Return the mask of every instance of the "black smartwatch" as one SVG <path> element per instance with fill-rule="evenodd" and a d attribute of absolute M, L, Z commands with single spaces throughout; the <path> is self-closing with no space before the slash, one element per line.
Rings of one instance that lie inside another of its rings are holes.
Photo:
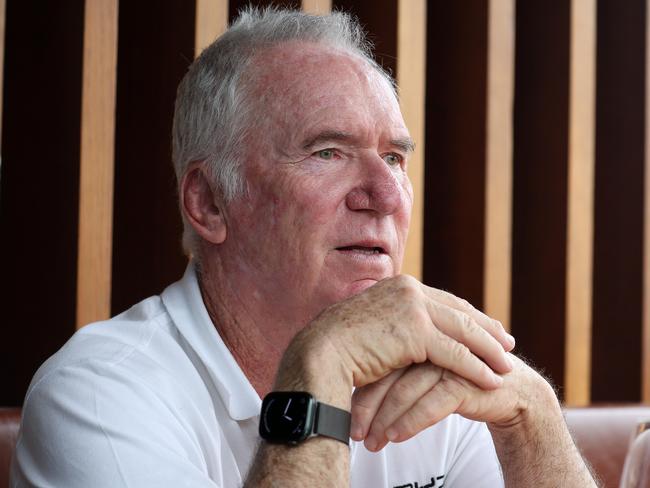
<path fill-rule="evenodd" d="M 259 433 L 262 438 L 271 443 L 286 444 L 298 444 L 306 439 L 317 435 L 330 437 L 349 445 L 351 413 L 342 409 L 316 401 L 312 395 L 306 392 L 271 392 L 263 399 L 259 428 Z"/>

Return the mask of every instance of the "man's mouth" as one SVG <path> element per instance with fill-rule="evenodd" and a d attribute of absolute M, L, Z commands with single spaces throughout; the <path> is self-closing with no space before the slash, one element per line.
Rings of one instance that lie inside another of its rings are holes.
<path fill-rule="evenodd" d="M 351 246 L 346 246 L 335 248 L 339 251 L 348 252 L 356 252 L 369 255 L 386 254 L 384 248 L 376 246 L 372 247 L 353 245 Z"/>

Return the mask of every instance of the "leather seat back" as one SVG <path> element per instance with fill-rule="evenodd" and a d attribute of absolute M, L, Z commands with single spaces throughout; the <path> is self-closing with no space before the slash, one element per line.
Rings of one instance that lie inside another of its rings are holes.
<path fill-rule="evenodd" d="M 9 486 L 9 469 L 19 430 L 21 415 L 21 410 L 18 408 L 0 408 L 0 487 Z"/>
<path fill-rule="evenodd" d="M 650 421 L 650 406 L 594 406 L 586 408 L 565 408 L 565 418 L 576 443 L 584 457 L 590 464 L 593 470 L 602 481 L 604 487 L 618 488 L 626 456 L 637 429 L 637 425 L 641 422 Z"/>

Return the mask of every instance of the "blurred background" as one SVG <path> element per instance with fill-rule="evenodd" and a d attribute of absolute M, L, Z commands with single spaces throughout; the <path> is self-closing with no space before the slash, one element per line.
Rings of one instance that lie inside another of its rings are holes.
<path fill-rule="evenodd" d="M 417 194 L 405 270 L 426 283 L 458 294 L 502 321 L 518 339 L 517 350 L 550 376 L 567 404 L 650 401 L 649 293 L 648 191 L 648 6 L 646 0 L 308 0 L 272 3 L 319 13 L 333 8 L 354 13 L 368 31 L 380 63 L 398 79 L 404 114 L 418 148 L 409 169 Z M 0 187 L 0 311 L 0 406 L 21 405 L 28 384 L 37 367 L 85 323 L 114 315 L 179 278 L 185 268 L 170 151 L 170 132 L 176 86 L 197 52 L 219 34 L 247 1 L 225 0 L 79 0 L 49 1 L 0 0 L 3 68 Z"/>

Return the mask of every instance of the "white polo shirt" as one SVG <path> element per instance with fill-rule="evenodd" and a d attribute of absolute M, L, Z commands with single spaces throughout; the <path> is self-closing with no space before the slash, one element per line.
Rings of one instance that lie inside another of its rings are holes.
<path fill-rule="evenodd" d="M 194 267 L 190 264 L 182 280 L 168 287 L 160 296 L 150 297 L 115 318 L 84 327 L 38 370 L 27 392 L 12 471 L 11 487 L 36 486 L 75 488 L 239 487 L 243 484 L 259 441 L 257 432 L 261 400 L 216 331 L 201 298 Z M 421 488 L 503 486 L 503 480 L 491 438 L 485 425 L 453 415 L 404 443 L 390 444 L 379 453 L 371 453 L 360 443 L 351 444 L 351 487 Z"/>

